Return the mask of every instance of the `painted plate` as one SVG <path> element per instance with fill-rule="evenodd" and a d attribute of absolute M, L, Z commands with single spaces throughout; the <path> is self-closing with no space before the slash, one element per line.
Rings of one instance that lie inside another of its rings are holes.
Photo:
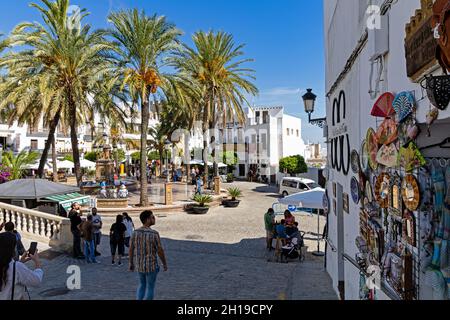
<path fill-rule="evenodd" d="M 385 173 L 381 173 L 377 178 L 374 190 L 375 192 L 376 201 L 378 202 L 381 208 L 387 208 L 389 207 L 390 187 L 390 178 L 389 174 Z"/>
<path fill-rule="evenodd" d="M 351 166 L 353 173 L 357 174 L 360 170 L 360 158 L 358 153 L 356 150 L 352 150 L 351 157 Z"/>
<path fill-rule="evenodd" d="M 355 204 L 358 204 L 360 200 L 361 194 L 359 186 L 359 183 L 356 177 L 352 177 L 351 182 L 351 195 L 353 200 Z"/>
<path fill-rule="evenodd" d="M 402 183 L 402 195 L 403 201 L 405 205 L 408 210 L 413 211 L 417 210 L 418 207 L 420 203 L 420 191 L 418 183 L 416 179 L 413 175 L 410 174 L 405 176 Z"/>
<path fill-rule="evenodd" d="M 368 159 L 370 168 L 374 171 L 378 168 L 378 164 L 376 160 L 377 155 L 378 151 L 378 144 L 375 131 L 371 128 L 369 128 L 367 132 L 366 139 L 366 147 L 368 155 Z"/>
<path fill-rule="evenodd" d="M 367 172 L 369 165 L 368 166 L 369 160 L 369 156 L 368 154 L 366 140 L 364 140 L 361 145 L 360 155 L 360 167 L 362 171 Z"/>
<path fill-rule="evenodd" d="M 365 194 L 370 204 L 373 200 L 372 188 L 371 185 L 369 181 L 366 181 Z"/>

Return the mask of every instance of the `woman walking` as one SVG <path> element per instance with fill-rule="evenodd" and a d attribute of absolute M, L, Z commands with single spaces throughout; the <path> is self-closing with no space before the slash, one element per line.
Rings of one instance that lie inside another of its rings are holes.
<path fill-rule="evenodd" d="M 116 222 L 111 226 L 110 233 L 110 243 L 112 259 L 112 265 L 115 265 L 115 256 L 117 250 L 118 256 L 118 265 L 121 266 L 122 264 L 121 260 L 124 253 L 124 247 L 126 227 L 123 221 L 123 215 L 116 215 Z"/>
<path fill-rule="evenodd" d="M 25 300 L 29 299 L 27 292 L 26 287 L 36 287 L 41 284 L 43 276 L 43 272 L 37 251 L 33 256 L 28 253 L 24 254 L 19 261 L 14 261 L 15 250 L 16 246 L 16 236 L 10 232 L 0 233 L 0 300 Z M 34 271 L 30 270 L 24 263 L 31 260 L 34 262 L 35 267 Z"/>
<path fill-rule="evenodd" d="M 125 247 L 129 248 L 130 244 L 130 239 L 132 234 L 134 230 L 134 225 L 132 220 L 131 217 L 129 217 L 128 213 L 124 212 L 123 214 L 122 212 L 123 218 L 123 224 L 124 224 L 126 228 L 125 237 L 124 241 Z M 127 255 L 128 255 L 128 253 L 124 254 Z"/>

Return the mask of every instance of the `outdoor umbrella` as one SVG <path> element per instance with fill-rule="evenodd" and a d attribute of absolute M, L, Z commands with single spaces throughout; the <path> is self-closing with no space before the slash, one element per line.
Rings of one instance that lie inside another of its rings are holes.
<path fill-rule="evenodd" d="M 324 253 L 320 251 L 320 220 L 319 209 L 324 209 L 323 204 L 323 198 L 325 194 L 325 190 L 322 188 L 314 188 L 316 189 L 295 194 L 292 195 L 279 200 L 279 203 L 287 205 L 292 205 L 298 207 L 313 209 L 317 209 L 317 251 L 312 253 L 313 255 L 320 256 L 324 256 Z"/>
<path fill-rule="evenodd" d="M 36 170 L 40 169 L 39 168 L 39 161 L 32 164 L 31 164 L 24 166 L 25 169 Z M 51 170 L 52 168 L 48 162 L 46 162 L 44 168 L 46 170 Z"/>
<path fill-rule="evenodd" d="M 96 167 L 96 163 L 88 160 L 86 159 L 82 159 L 80 162 L 81 169 L 82 168 L 87 168 L 91 169 Z"/>
<path fill-rule="evenodd" d="M 66 169 L 73 169 L 74 167 L 74 163 L 68 160 L 63 160 L 65 161 L 57 161 L 57 168 Z"/>

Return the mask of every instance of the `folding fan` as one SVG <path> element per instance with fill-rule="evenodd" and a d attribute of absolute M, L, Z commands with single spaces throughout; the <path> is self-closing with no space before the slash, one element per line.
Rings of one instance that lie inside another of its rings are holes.
<path fill-rule="evenodd" d="M 410 92 L 402 92 L 398 94 L 397 95 L 393 102 L 393 107 L 397 115 L 398 119 L 397 119 L 399 123 L 401 123 L 412 113 L 413 113 L 415 106 L 415 100 L 413 96 Z"/>
<path fill-rule="evenodd" d="M 395 97 L 392 93 L 388 92 L 387 92 L 382 95 L 379 98 L 374 105 L 371 112 L 371 115 L 377 117 L 382 117 L 387 118 L 392 117 L 395 113 L 395 111 L 393 107 L 393 102 L 395 98 Z"/>

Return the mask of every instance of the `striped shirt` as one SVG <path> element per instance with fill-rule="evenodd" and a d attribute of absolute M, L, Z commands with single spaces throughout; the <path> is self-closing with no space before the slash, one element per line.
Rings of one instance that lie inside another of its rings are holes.
<path fill-rule="evenodd" d="M 130 241 L 130 245 L 133 251 L 130 263 L 134 264 L 136 272 L 145 273 L 154 272 L 159 269 L 158 264 L 157 256 L 160 243 L 160 237 L 158 232 L 149 228 L 142 227 L 135 230 L 132 235 Z"/>

